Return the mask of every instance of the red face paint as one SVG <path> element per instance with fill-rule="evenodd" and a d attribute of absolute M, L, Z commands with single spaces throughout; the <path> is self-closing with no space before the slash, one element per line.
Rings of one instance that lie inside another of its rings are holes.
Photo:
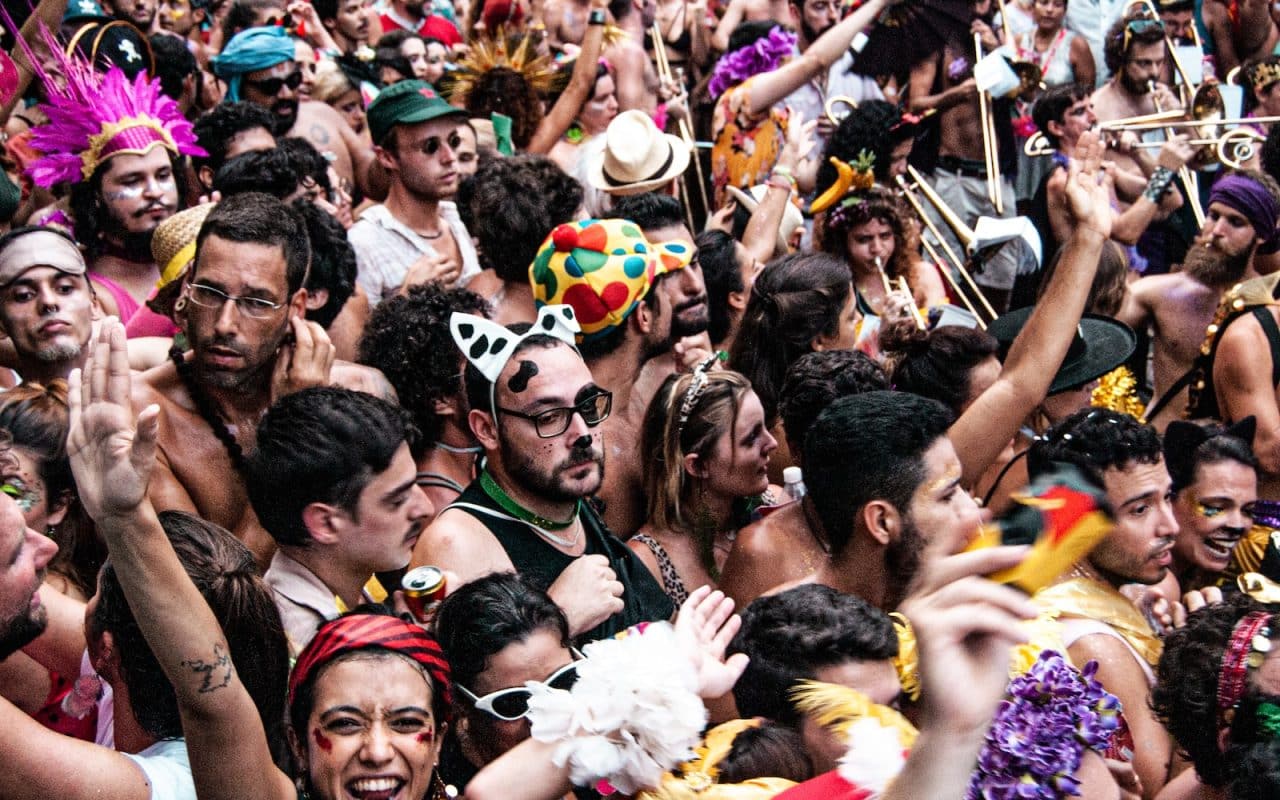
<path fill-rule="evenodd" d="M 332 752 L 332 744 L 330 740 L 322 734 L 323 733 L 317 728 L 313 730 L 313 738 L 317 746 L 326 753 Z"/>
<path fill-rule="evenodd" d="M 429 730 L 418 734 L 416 738 L 417 742 L 422 743 L 428 743 L 434 740 L 434 730 Z"/>

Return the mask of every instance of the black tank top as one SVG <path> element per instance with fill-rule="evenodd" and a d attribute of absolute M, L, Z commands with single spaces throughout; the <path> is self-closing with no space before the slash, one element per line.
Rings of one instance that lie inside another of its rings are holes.
<path fill-rule="evenodd" d="M 628 547 L 610 533 L 590 503 L 583 502 L 580 513 L 586 541 L 585 554 L 600 554 L 606 557 L 624 588 L 622 611 L 577 638 L 578 644 L 611 637 L 635 624 L 672 619 L 676 609 L 650 572 Z M 475 479 L 449 508 L 457 508 L 471 515 L 485 526 L 501 544 L 518 573 L 527 577 L 543 589 L 547 589 L 576 558 L 561 552 L 524 523 L 510 518 Z M 499 517 L 461 505 L 468 504 L 495 512 Z"/>

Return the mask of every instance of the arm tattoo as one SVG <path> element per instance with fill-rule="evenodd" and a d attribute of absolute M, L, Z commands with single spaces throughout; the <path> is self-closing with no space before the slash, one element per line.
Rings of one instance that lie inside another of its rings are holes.
<path fill-rule="evenodd" d="M 209 693 L 229 685 L 234 671 L 234 666 L 224 644 L 220 642 L 213 645 L 213 660 L 208 662 L 202 659 L 191 659 L 182 661 L 181 665 L 189 668 L 191 672 L 203 675 L 203 682 L 198 689 L 199 693 Z"/>

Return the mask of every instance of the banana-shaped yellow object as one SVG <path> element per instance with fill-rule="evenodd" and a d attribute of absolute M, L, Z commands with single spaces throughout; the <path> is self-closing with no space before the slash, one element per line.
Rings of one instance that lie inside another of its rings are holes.
<path fill-rule="evenodd" d="M 827 190 L 813 200 L 810 206 L 811 213 L 816 214 L 826 210 L 842 199 L 852 185 L 855 179 L 855 170 L 851 165 L 833 156 L 828 161 L 837 169 L 837 179 Z"/>

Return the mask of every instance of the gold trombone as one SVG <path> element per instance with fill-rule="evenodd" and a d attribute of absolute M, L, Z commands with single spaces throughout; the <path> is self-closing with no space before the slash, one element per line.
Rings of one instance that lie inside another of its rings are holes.
<path fill-rule="evenodd" d="M 987 328 L 982 315 L 969 298 L 974 295 L 992 321 L 998 316 L 976 283 L 966 267 L 967 259 L 961 258 L 954 250 L 925 210 L 915 191 L 919 190 L 953 231 L 967 254 L 976 240 L 976 234 L 941 198 L 936 192 L 912 166 L 907 168 L 913 183 L 909 183 L 901 176 L 895 176 L 895 181 L 903 195 L 921 221 L 937 242 L 936 248 L 926 239 L 921 238 L 925 249 L 933 260 L 943 266 L 942 273 L 956 295 L 974 316 L 981 328 Z M 963 288 L 952 273 L 952 269 L 963 278 L 969 289 Z"/>
<path fill-rule="evenodd" d="M 999 161 L 997 135 L 993 110 L 994 97 L 978 88 L 979 112 L 982 129 L 982 140 L 987 179 L 988 196 L 998 216 L 1003 216 L 1003 202 Z M 981 34 L 974 32 L 974 41 L 977 61 L 983 58 Z"/>
<path fill-rule="evenodd" d="M 1232 169 L 1241 169 L 1257 152 L 1258 145 L 1266 139 L 1264 135 L 1250 128 L 1237 128 L 1226 131 L 1216 138 L 1199 138 L 1190 140 L 1190 145 L 1207 148 L 1216 161 Z M 1142 149 L 1163 147 L 1163 143 L 1151 142 L 1140 142 L 1134 146 Z"/>
<path fill-rule="evenodd" d="M 694 164 L 701 201 L 704 212 L 709 215 L 713 212 L 709 202 L 701 160 L 696 149 L 696 142 L 687 120 L 682 117 L 678 121 L 680 135 L 690 149 L 691 159 Z M 659 78 L 683 87 L 683 76 L 677 84 L 667 56 L 665 39 L 656 20 L 652 26 L 652 38 L 655 64 Z M 691 230 L 696 228 L 692 222 L 692 210 L 688 201 L 688 189 L 686 180 L 682 176 L 678 182 L 689 220 Z"/>
<path fill-rule="evenodd" d="M 1178 176 L 1183 186 L 1198 229 L 1203 228 L 1205 217 L 1199 194 L 1199 186 L 1198 179 L 1185 165 L 1178 169 Z M 1154 80 L 1148 80 L 1148 90 L 1152 95 L 1152 101 L 1157 113 L 1164 111 L 1157 96 L 1155 95 L 1156 87 Z M 1216 97 L 1220 108 L 1222 107 L 1222 97 L 1215 87 L 1210 86 L 1201 88 L 1211 88 Z M 1166 136 L 1171 137 L 1176 135 L 1168 124 L 1162 126 L 1166 131 Z M 1204 124 L 1205 120 L 1196 119 L 1195 124 Z M 1193 96 L 1193 112 L 1195 104 L 1195 96 Z M 1197 91 L 1197 97 L 1201 92 Z"/>

